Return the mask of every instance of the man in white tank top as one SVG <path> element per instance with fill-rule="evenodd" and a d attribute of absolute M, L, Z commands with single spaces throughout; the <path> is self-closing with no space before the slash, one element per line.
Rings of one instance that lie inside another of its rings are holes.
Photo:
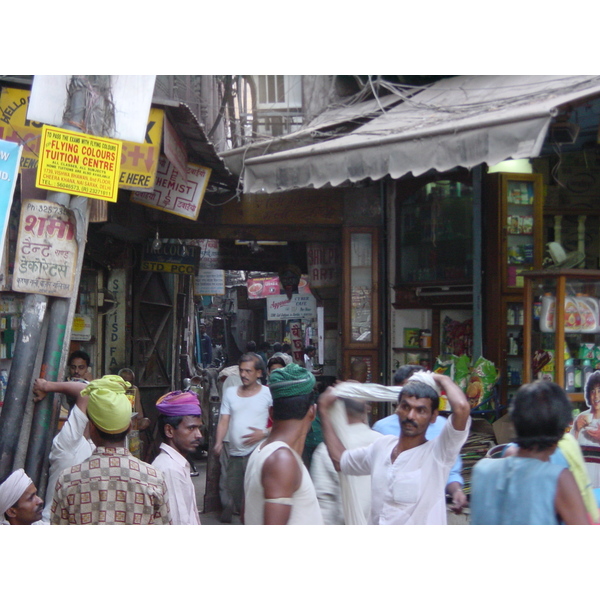
<path fill-rule="evenodd" d="M 273 423 L 269 436 L 254 450 L 248 462 L 244 482 L 245 496 L 244 525 L 270 524 L 282 525 L 289 524 L 324 524 L 312 480 L 301 458 L 307 433 L 316 414 L 315 378 L 313 374 L 296 364 L 292 363 L 270 374 L 269 385 L 274 405 L 269 409 Z"/>

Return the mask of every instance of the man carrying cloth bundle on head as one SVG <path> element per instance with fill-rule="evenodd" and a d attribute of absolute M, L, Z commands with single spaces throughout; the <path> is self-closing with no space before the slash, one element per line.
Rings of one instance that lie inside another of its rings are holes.
<path fill-rule="evenodd" d="M 17 469 L 0 484 L 0 525 L 23 525 L 40 524 L 42 516 L 43 502 L 37 495 L 37 489 L 33 482 L 22 469 Z"/>
<path fill-rule="evenodd" d="M 397 410 L 401 431 L 401 436 L 383 436 L 369 446 L 348 450 L 343 445 L 333 428 L 330 411 L 337 398 L 336 387 L 329 387 L 318 399 L 325 442 L 335 468 L 346 475 L 371 475 L 371 507 L 370 524 L 447 524 L 445 486 L 450 470 L 468 436 L 470 421 L 470 406 L 464 394 L 450 377 L 436 373 L 421 372 L 412 375 L 400 393 Z M 439 436 L 428 442 L 426 438 L 427 427 L 438 415 L 440 387 L 444 390 L 451 405 L 452 413 Z"/>
<path fill-rule="evenodd" d="M 301 457 L 306 437 L 316 413 L 314 398 L 315 378 L 313 374 L 292 362 L 283 368 L 274 370 L 270 377 L 269 385 L 274 405 L 268 409 L 272 419 L 272 428 L 266 440 L 258 445 L 249 458 L 244 481 L 245 497 L 244 524 L 249 525 L 261 524 L 294 525 L 324 524 L 312 481 Z"/>
<path fill-rule="evenodd" d="M 202 439 L 200 428 L 202 423 L 200 403 L 197 396 L 194 392 L 174 391 L 160 397 L 155 406 L 159 413 L 158 422 L 159 431 L 163 441 L 160 446 L 160 453 L 151 464 L 163 473 L 169 491 L 170 509 L 174 525 L 200 525 L 194 485 L 191 478 L 190 467 L 186 455 L 197 449 Z"/>
<path fill-rule="evenodd" d="M 167 487 L 162 474 L 153 467 L 132 456 L 125 446 L 132 415 L 132 406 L 124 392 L 130 385 L 117 375 L 107 375 L 88 384 L 80 393 L 89 397 L 87 409 L 91 439 L 96 447 L 91 456 L 82 463 L 66 469 L 60 476 L 56 485 L 52 509 L 51 524 L 171 524 Z"/>

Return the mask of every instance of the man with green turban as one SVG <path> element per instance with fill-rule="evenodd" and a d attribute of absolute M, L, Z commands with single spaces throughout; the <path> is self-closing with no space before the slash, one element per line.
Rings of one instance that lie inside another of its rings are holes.
<path fill-rule="evenodd" d="M 272 428 L 266 440 L 257 446 L 249 459 L 244 481 L 245 498 L 244 525 L 261 524 L 324 524 L 312 481 L 301 457 L 306 437 L 316 414 L 315 378 L 312 373 L 296 364 L 292 363 L 270 374 L 269 386 L 274 404 L 269 410 L 272 421 Z"/>
<path fill-rule="evenodd" d="M 88 396 L 87 414 L 89 419 L 90 437 L 96 447 L 91 456 L 82 463 L 66 469 L 60 476 L 56 485 L 52 509 L 51 524 L 171 524 L 167 487 L 162 473 L 130 454 L 125 445 L 132 417 L 132 406 L 124 391 L 131 385 L 117 375 L 107 375 L 88 384 L 79 394 Z"/>

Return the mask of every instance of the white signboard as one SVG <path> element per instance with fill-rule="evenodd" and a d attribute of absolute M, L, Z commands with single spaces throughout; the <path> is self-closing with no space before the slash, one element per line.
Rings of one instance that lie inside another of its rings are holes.
<path fill-rule="evenodd" d="M 195 278 L 195 295 L 225 295 L 225 271 L 223 270 L 199 269 L 198 274 Z"/>
<path fill-rule="evenodd" d="M 311 295 L 297 295 L 295 293 L 290 301 L 286 295 L 276 295 L 267 297 L 267 320 L 280 320 L 301 319 L 310 320 L 316 317 L 316 299 Z"/>
<path fill-rule="evenodd" d="M 111 98 L 115 108 L 115 132 L 111 137 L 132 142 L 141 143 L 145 142 L 149 115 L 155 83 L 156 75 L 111 75 Z M 63 122 L 63 113 L 67 103 L 67 93 L 71 75 L 36 75 L 33 82 L 27 115 L 28 121 L 36 121 L 60 127 Z"/>
<path fill-rule="evenodd" d="M 73 212 L 63 206 L 53 202 L 38 200 L 23 200 L 13 276 L 13 291 L 63 297 L 71 297 L 76 291 L 74 287 L 75 269 L 77 261 L 78 249 L 75 237 L 76 225 Z"/>
<path fill-rule="evenodd" d="M 136 191 L 131 196 L 132 201 L 149 207 L 175 214 L 188 219 L 196 220 L 198 216 L 205 191 L 208 185 L 211 169 L 190 163 L 187 166 L 187 178 L 183 178 L 165 156 L 161 156 L 157 172 L 154 191 L 149 193 Z"/>
<path fill-rule="evenodd" d="M 193 239 L 191 240 L 185 240 L 185 244 L 196 246 L 200 248 L 199 257 L 199 267 L 205 269 L 214 269 L 219 266 L 220 250 L 219 239 Z"/>

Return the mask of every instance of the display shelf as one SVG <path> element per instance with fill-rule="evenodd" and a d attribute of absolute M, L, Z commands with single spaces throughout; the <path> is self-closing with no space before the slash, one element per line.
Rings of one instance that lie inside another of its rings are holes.
<path fill-rule="evenodd" d="M 464 257 L 472 255 L 472 215 L 473 193 L 471 187 L 463 183 L 451 181 L 438 181 L 427 184 L 403 202 L 399 214 L 399 245 L 401 249 L 399 256 L 399 280 L 404 284 L 462 282 L 470 282 L 472 278 L 472 263 Z"/>
<path fill-rule="evenodd" d="M 525 276 L 524 307 L 525 311 L 524 334 L 524 377 L 526 382 L 541 378 L 554 381 L 566 390 L 571 402 L 584 402 L 585 376 L 600 367 L 600 313 L 598 299 L 600 295 L 600 271 L 581 269 L 533 271 Z"/>

